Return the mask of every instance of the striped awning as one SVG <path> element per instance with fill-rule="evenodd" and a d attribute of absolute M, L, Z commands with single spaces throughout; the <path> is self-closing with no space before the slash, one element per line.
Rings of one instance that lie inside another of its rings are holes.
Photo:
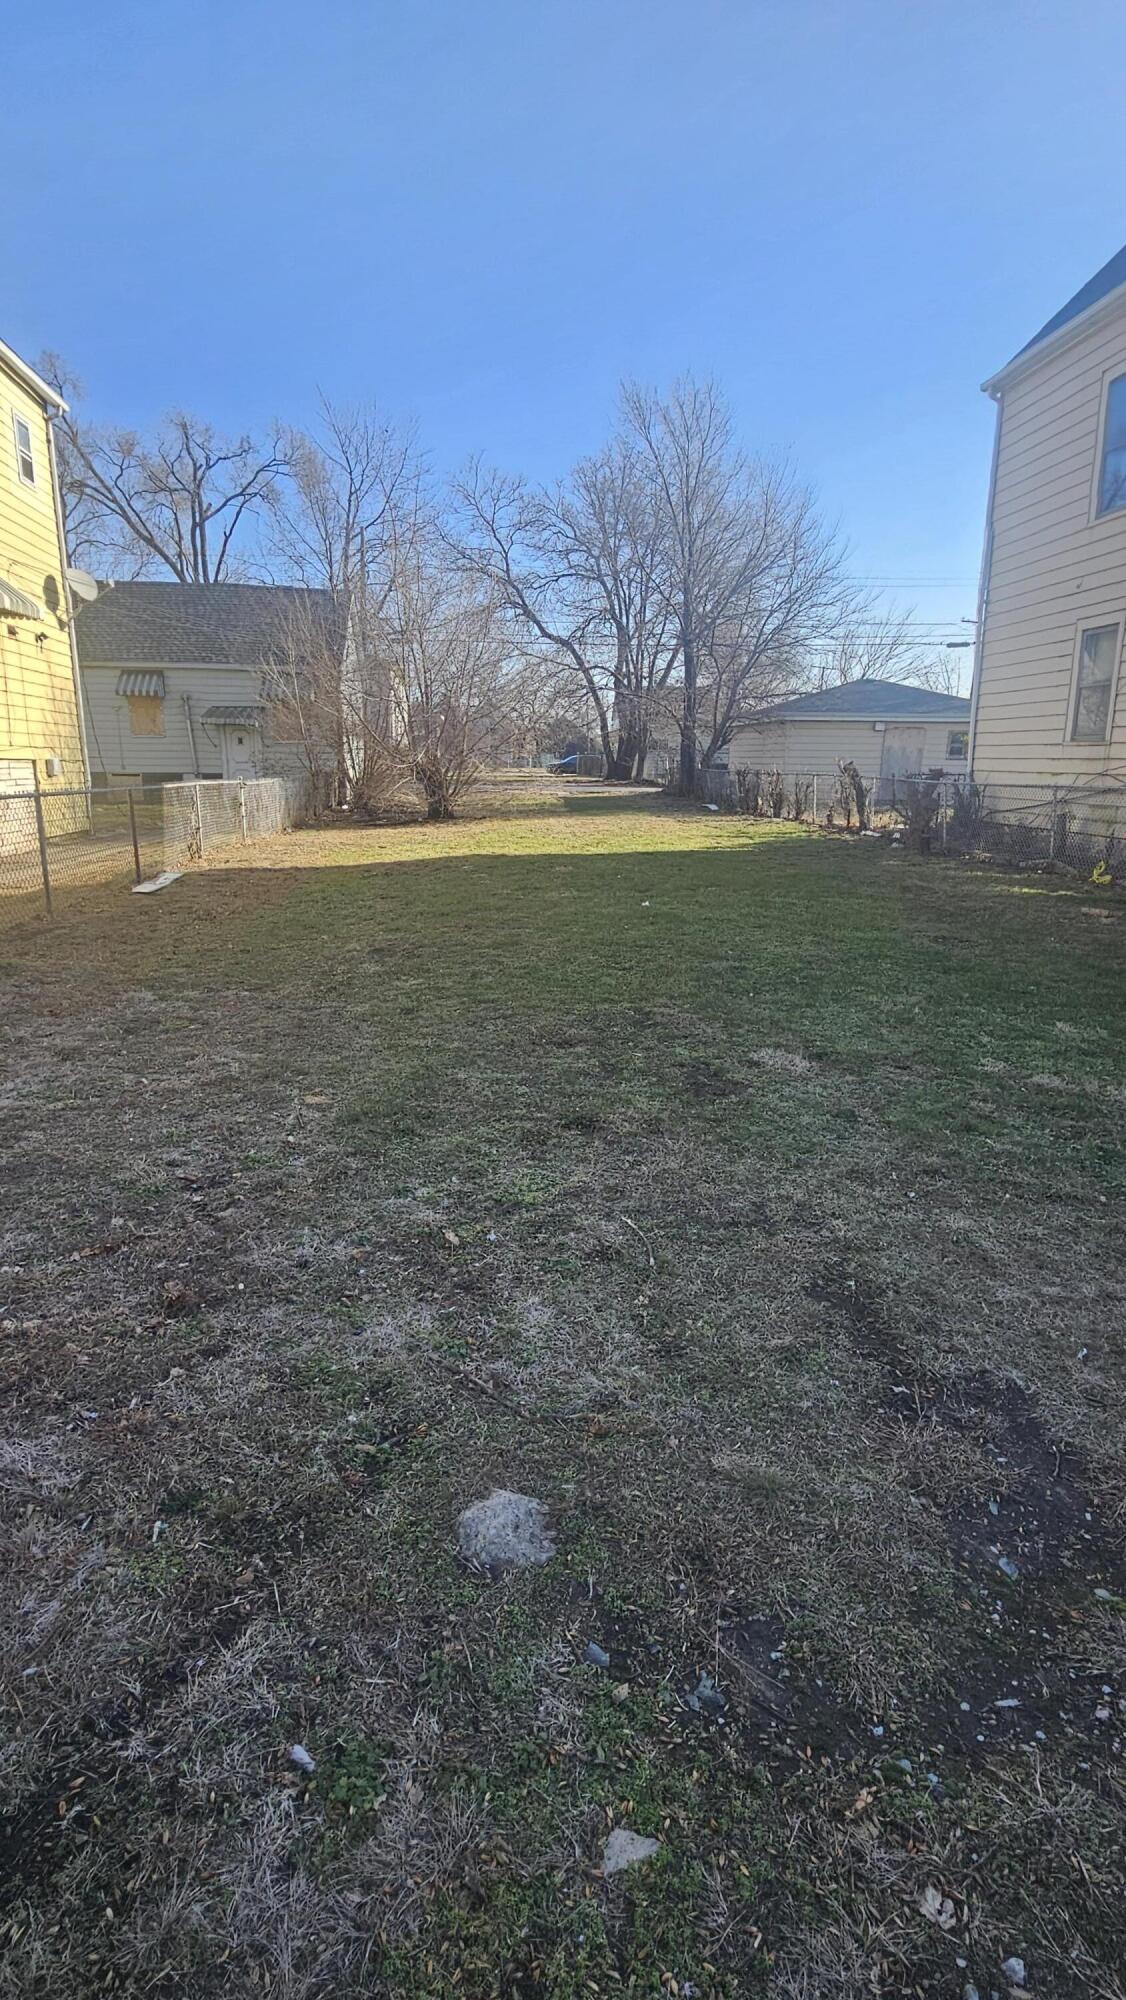
<path fill-rule="evenodd" d="M 5 578 L 0 575 L 0 615 L 43 621 L 46 615 L 43 606 L 34 598 L 14 585 Z"/>
<path fill-rule="evenodd" d="M 250 728 L 258 726 L 262 722 L 263 711 L 261 705 L 251 704 L 217 704 L 210 707 L 204 712 L 203 719 L 204 724 Z"/>
<path fill-rule="evenodd" d="M 119 696 L 145 696 L 163 699 L 166 693 L 164 673 L 154 670 L 138 670 L 119 673 L 115 692 Z"/>

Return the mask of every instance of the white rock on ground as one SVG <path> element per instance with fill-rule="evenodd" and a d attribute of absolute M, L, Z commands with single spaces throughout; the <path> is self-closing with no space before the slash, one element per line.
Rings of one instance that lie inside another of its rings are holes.
<path fill-rule="evenodd" d="M 649 1859 L 659 1851 L 660 1844 L 656 1839 L 638 1835 L 627 1829 L 617 1827 L 611 1833 L 606 1842 L 603 1854 L 602 1869 L 603 1875 L 608 1877 L 624 1869 Z"/>
<path fill-rule="evenodd" d="M 556 1545 L 547 1527 L 547 1509 L 538 1499 L 498 1488 L 486 1498 L 471 1504 L 459 1517 L 457 1533 L 460 1550 L 464 1557 L 484 1568 L 511 1569 L 546 1563 L 556 1553 Z"/>

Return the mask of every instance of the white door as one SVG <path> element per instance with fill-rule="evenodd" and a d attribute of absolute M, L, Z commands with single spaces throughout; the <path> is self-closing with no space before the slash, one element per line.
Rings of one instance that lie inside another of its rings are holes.
<path fill-rule="evenodd" d="M 252 726 L 225 724 L 221 729 L 223 760 L 223 775 L 226 780 L 251 779 L 257 775 L 259 760 L 259 728 Z"/>
<path fill-rule="evenodd" d="M 925 738 L 923 726 L 889 725 L 883 735 L 880 778 L 880 803 L 885 804 L 892 798 L 896 778 L 916 777 L 922 772 Z"/>

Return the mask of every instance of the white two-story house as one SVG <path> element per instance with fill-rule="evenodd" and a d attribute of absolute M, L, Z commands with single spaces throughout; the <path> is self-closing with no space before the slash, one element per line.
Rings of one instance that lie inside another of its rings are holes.
<path fill-rule="evenodd" d="M 971 772 L 977 783 L 1097 790 L 1126 777 L 1126 697 L 1121 692 L 1121 666 L 1126 618 L 1126 247 L 1068 301 L 1009 363 L 983 385 L 998 407 L 982 572 L 971 718 Z"/>

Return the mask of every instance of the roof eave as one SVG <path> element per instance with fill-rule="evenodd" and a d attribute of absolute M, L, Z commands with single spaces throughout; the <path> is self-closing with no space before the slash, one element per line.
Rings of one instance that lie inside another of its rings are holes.
<path fill-rule="evenodd" d="M 1048 336 L 1021 350 L 1003 367 L 981 384 L 982 392 L 997 401 L 1010 384 L 1030 371 L 1044 359 L 1055 355 L 1083 336 L 1102 319 L 1111 317 L 1126 304 L 1126 281 L 1096 301 L 1073 319 L 1067 321 Z"/>
<path fill-rule="evenodd" d="M 68 412 L 68 405 L 58 392 L 48 384 L 7 344 L 0 340 L 0 364 L 16 377 L 43 402 L 60 414 Z"/>
<path fill-rule="evenodd" d="M 951 718 L 953 713 L 961 714 L 969 709 L 969 697 L 953 696 L 948 698 L 949 708 L 927 710 L 909 709 L 877 713 L 859 712 L 845 708 L 830 710 L 821 709 L 803 714 L 797 711 L 772 710 L 762 711 L 755 721 L 800 721 L 819 722 L 826 721 L 868 724 L 882 722 L 924 723 L 929 720 L 939 721 Z"/>

